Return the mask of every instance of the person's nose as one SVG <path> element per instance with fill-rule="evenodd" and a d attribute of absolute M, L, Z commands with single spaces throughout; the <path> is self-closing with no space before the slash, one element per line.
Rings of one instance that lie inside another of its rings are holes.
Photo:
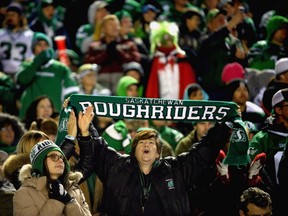
<path fill-rule="evenodd" d="M 149 146 L 149 143 L 148 142 L 144 142 L 144 146 L 147 147 Z"/>

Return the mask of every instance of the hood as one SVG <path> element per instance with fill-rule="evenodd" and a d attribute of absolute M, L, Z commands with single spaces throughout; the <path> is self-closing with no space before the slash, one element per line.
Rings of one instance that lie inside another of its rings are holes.
<path fill-rule="evenodd" d="M 43 11 L 43 7 L 44 8 L 48 6 L 51 5 L 55 8 L 55 3 L 51 0 L 43 0 L 39 2 L 37 6 L 37 11 L 38 17 L 41 21 L 41 22 L 45 23 L 49 26 L 51 26 L 54 22 L 55 24 L 56 18 L 54 13 L 54 16 L 51 18 L 53 19 L 49 19 L 44 15 Z"/>
<path fill-rule="evenodd" d="M 29 154 L 27 153 L 22 153 L 18 154 L 14 154 L 9 156 L 4 163 L 3 168 L 3 173 L 5 177 L 6 178 L 10 181 L 12 182 L 14 176 L 13 174 L 24 165 L 27 164 L 31 163 L 30 162 Z"/>
<path fill-rule="evenodd" d="M 128 95 L 126 93 L 127 88 L 131 85 L 139 85 L 139 81 L 134 78 L 130 76 L 123 76 L 119 81 L 117 87 L 116 95 L 119 96 L 124 96 Z"/>
<path fill-rule="evenodd" d="M 32 176 L 32 165 L 30 164 L 25 164 L 25 166 L 24 164 L 20 170 L 19 175 L 19 180 L 22 184 L 23 183 L 25 179 L 33 177 Z"/>
<path fill-rule="evenodd" d="M 201 89 L 204 99 L 203 97 L 204 100 L 209 100 L 209 96 L 206 92 L 199 84 L 195 83 L 190 83 L 192 84 L 187 85 L 184 91 L 183 99 L 186 100 L 190 100 L 189 97 L 190 92 L 191 94 L 191 90 L 195 88 L 196 89 Z"/>
<path fill-rule="evenodd" d="M 277 15 L 273 16 L 272 16 L 269 21 L 266 28 L 267 33 L 267 37 L 266 40 L 270 42 L 273 36 L 276 31 L 277 30 L 283 27 L 288 26 L 288 19 L 285 17 Z"/>
<path fill-rule="evenodd" d="M 90 24 L 94 25 L 95 20 L 95 16 L 97 12 L 98 9 L 107 7 L 108 6 L 107 2 L 98 0 L 98 1 L 93 2 L 89 7 L 88 10 L 88 17 L 87 17 Z"/>

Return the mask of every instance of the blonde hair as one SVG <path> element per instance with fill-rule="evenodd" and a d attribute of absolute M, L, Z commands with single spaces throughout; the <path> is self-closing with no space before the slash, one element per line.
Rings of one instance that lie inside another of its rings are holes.
<path fill-rule="evenodd" d="M 101 22 L 100 31 L 103 36 L 103 29 L 107 21 L 113 20 L 119 23 L 119 27 L 120 26 L 120 22 L 117 16 L 113 14 L 109 14 L 105 16 L 104 16 L 103 20 Z"/>
<path fill-rule="evenodd" d="M 17 154 L 22 153 L 30 153 L 30 152 L 34 145 L 38 143 L 40 141 L 45 139 L 49 139 L 48 135 L 45 133 L 41 131 L 35 130 L 30 130 L 24 134 L 20 139 L 17 145 L 17 149 L 16 150 Z"/>

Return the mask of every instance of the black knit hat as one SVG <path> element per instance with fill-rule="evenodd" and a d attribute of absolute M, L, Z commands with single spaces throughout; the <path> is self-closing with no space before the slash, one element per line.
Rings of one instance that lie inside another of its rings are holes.
<path fill-rule="evenodd" d="M 21 16 L 23 12 L 23 8 L 22 7 L 19 3 L 14 2 L 9 5 L 8 6 L 6 9 L 6 12 L 12 11 L 17 13 Z"/>
<path fill-rule="evenodd" d="M 247 84 L 244 79 L 235 79 L 233 80 L 227 84 L 225 90 L 226 88 L 227 96 L 228 96 L 227 100 L 232 100 L 233 98 L 234 93 L 240 86 L 244 85 L 247 89 L 249 91 L 248 85 Z"/>

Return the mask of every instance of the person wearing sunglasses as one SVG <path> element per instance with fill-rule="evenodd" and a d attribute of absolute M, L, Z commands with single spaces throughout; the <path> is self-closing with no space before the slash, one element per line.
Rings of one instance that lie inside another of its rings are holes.
<path fill-rule="evenodd" d="M 30 156 L 31 164 L 27 164 L 22 167 L 20 171 L 19 178 L 21 182 L 21 187 L 16 192 L 13 199 L 13 208 L 14 216 L 37 215 L 81 215 L 90 216 L 91 214 L 88 205 L 85 200 L 84 195 L 78 185 L 78 181 L 82 178 L 82 174 L 79 172 L 70 172 L 70 165 L 60 148 L 55 143 L 50 140 L 44 140 L 39 142 L 31 149 Z"/>

